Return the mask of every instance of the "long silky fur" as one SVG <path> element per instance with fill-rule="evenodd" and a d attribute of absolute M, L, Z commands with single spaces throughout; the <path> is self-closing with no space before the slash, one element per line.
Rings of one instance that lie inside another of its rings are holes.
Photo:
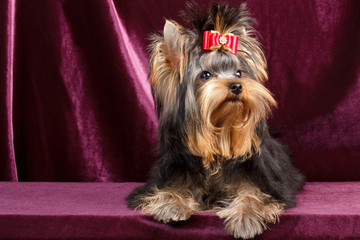
<path fill-rule="evenodd" d="M 152 51 L 150 59 L 150 78 L 159 119 L 159 132 L 158 160 L 152 169 L 146 184 L 134 190 L 127 198 L 128 207 L 135 209 L 141 207 L 166 223 L 172 218 L 162 220 L 160 216 L 168 216 L 174 209 L 166 205 L 168 211 L 165 215 L 161 209 L 165 202 L 159 202 L 167 196 L 181 197 L 181 192 L 187 193 L 178 201 L 173 197 L 174 205 L 179 206 L 191 202 L 186 208 L 186 215 L 180 216 L 176 215 L 175 219 L 187 219 L 193 212 L 227 207 L 245 184 L 254 187 L 248 194 L 260 197 L 259 192 L 265 196 L 271 196 L 272 201 L 266 204 L 288 208 L 294 206 L 296 193 L 304 184 L 304 177 L 291 163 L 289 150 L 270 136 L 266 120 L 276 103 L 271 94 L 263 85 L 267 81 L 266 61 L 252 25 L 255 21 L 250 18 L 245 5 L 233 8 L 223 4 L 213 4 L 206 14 L 193 4 L 186 16 L 195 28 L 195 33 L 173 22 L 176 29 L 176 54 L 168 49 L 163 36 L 155 36 L 151 47 Z M 201 50 L 202 33 L 209 30 L 218 30 L 221 34 L 233 33 L 239 36 L 237 56 L 222 52 L 214 52 L 208 53 Z M 238 107 L 228 110 L 232 105 L 227 106 L 222 103 L 228 96 L 221 88 L 228 81 L 240 82 L 245 86 L 242 95 L 243 101 L 238 101 Z M 244 74 L 243 78 L 238 79 L 234 78 L 227 79 L 215 78 L 203 83 L 199 77 L 204 68 L 220 72 L 230 72 L 240 66 Z M 277 213 L 268 217 L 268 222 L 277 217 Z M 149 207 L 147 202 L 160 204 Z M 229 217 L 224 210 L 224 219 Z M 157 199 L 160 191 L 162 197 Z M 257 234 L 259 229 L 252 231 Z"/>

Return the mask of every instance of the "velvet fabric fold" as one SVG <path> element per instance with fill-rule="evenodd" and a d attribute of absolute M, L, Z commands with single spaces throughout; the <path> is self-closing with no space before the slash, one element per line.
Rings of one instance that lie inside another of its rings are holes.
<path fill-rule="evenodd" d="M 63 0 L 3 0 L 0 4 L 0 180 L 24 181 L 143 181 L 156 158 L 157 122 L 150 87 L 147 80 L 148 37 L 151 33 L 163 31 L 164 18 L 173 19 L 187 26 L 178 13 L 186 7 L 183 1 Z M 359 169 L 360 129 L 360 27 L 360 2 L 356 0 L 276 1 L 262 1 L 248 0 L 248 5 L 253 17 L 259 21 L 255 28 L 259 31 L 267 60 L 270 79 L 267 86 L 274 94 L 279 104 L 268 124 L 281 132 L 281 141 L 291 147 L 295 164 L 312 181 L 360 181 Z M 199 4 L 206 7 L 209 1 L 199 0 Z"/>
<path fill-rule="evenodd" d="M 0 33 L 1 31 L 0 40 L 0 180 L 4 180 L 17 181 L 17 170 L 14 151 L 13 122 L 13 82 L 14 78 L 13 74 L 14 50 L 14 39 L 15 17 L 15 10 L 14 1 L 2 1 L 0 4 Z"/>

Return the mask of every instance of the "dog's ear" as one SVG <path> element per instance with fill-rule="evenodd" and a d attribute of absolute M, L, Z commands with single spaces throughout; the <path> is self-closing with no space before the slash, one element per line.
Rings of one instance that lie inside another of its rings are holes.
<path fill-rule="evenodd" d="M 164 52 L 171 66 L 174 70 L 178 70 L 181 57 L 181 56 L 180 52 L 182 43 L 178 41 L 179 37 L 181 33 L 182 27 L 176 23 L 168 20 L 166 20 L 166 21 L 163 32 L 164 40 Z"/>
<path fill-rule="evenodd" d="M 165 111 L 173 112 L 178 94 L 179 86 L 183 79 L 184 74 L 188 61 L 188 53 L 189 37 L 185 29 L 177 23 L 173 21 L 166 20 L 163 32 L 163 36 L 153 36 L 153 44 L 151 45 L 150 66 L 150 80 L 153 90 L 158 114 Z"/>
<path fill-rule="evenodd" d="M 182 82 L 183 75 L 187 62 L 187 54 L 188 36 L 185 30 L 182 26 L 177 23 L 173 21 L 166 20 L 163 32 L 164 38 L 164 53 L 171 66 L 173 72 L 178 72 L 179 76 L 178 81 Z"/>

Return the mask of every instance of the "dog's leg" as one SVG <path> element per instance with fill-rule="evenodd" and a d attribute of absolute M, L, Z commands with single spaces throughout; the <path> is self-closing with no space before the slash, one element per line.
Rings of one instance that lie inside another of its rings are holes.
<path fill-rule="evenodd" d="M 217 215 L 224 220 L 226 230 L 236 238 L 240 238 L 247 239 L 252 238 L 256 235 L 260 234 L 267 228 L 266 223 L 276 223 L 284 208 L 283 204 L 279 203 L 268 195 L 262 192 L 256 187 L 249 184 L 242 184 L 240 188 L 232 199 L 225 204 L 228 206 L 217 212 Z"/>
<path fill-rule="evenodd" d="M 166 223 L 177 221 L 184 221 L 190 218 L 191 214 L 199 210 L 199 204 L 195 200 L 192 194 L 189 190 L 183 189 L 173 189 L 165 190 L 155 189 L 153 194 L 147 196 L 143 198 L 143 204 L 139 207 L 141 207 L 143 212 L 148 214 L 153 215 L 154 219 Z"/>

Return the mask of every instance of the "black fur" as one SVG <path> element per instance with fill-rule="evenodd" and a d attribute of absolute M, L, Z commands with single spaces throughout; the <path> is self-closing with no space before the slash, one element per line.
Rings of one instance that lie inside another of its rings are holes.
<path fill-rule="evenodd" d="M 261 123 L 258 129 L 258 134 L 262 136 L 261 153 L 256 155 L 244 162 L 242 159 L 232 159 L 224 162 L 217 174 L 211 177 L 216 178 L 221 175 L 222 182 L 214 181 L 207 176 L 208 171 L 203 167 L 201 158 L 191 154 L 187 148 L 183 145 L 179 136 L 179 131 L 174 129 L 182 129 L 181 125 L 174 126 L 162 136 L 159 146 L 159 160 L 153 168 L 150 174 L 149 180 L 145 185 L 138 188 L 128 196 L 127 200 L 129 208 L 135 208 L 141 204 L 141 198 L 145 195 L 151 193 L 155 187 L 162 189 L 183 184 L 189 185 L 194 189 L 201 189 L 210 194 L 202 196 L 196 196 L 197 200 L 205 206 L 207 202 L 214 202 L 214 206 L 219 200 L 226 199 L 227 193 L 221 191 L 223 184 L 229 184 L 236 185 L 243 180 L 249 180 L 264 192 L 272 196 L 277 200 L 285 204 L 286 208 L 292 207 L 296 204 L 294 199 L 296 192 L 300 190 L 303 185 L 305 180 L 303 175 L 293 166 L 289 157 L 290 153 L 287 147 L 281 144 L 270 136 L 267 127 L 265 123 Z M 216 183 L 216 185 L 206 184 L 206 181 Z M 209 186 L 209 189 L 204 189 L 204 186 Z M 168 126 L 160 126 L 165 128 Z"/>

